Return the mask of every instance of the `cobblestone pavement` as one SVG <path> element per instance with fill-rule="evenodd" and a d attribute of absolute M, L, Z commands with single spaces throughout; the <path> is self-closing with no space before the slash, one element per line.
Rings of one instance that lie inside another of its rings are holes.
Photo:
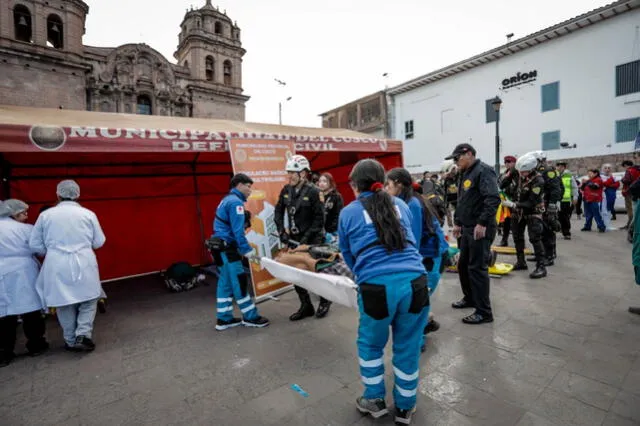
<path fill-rule="evenodd" d="M 98 315 L 95 336 L 98 349 L 88 356 L 64 352 L 60 330 L 54 320 L 48 322 L 48 336 L 54 348 L 41 358 L 20 357 L 8 367 L 0 369 L 0 425 L 30 425 L 346 425 L 393 424 L 390 417 L 376 422 L 357 413 L 353 403 L 361 391 L 356 355 L 357 312 L 335 305 L 327 318 L 290 323 L 287 316 L 297 308 L 296 294 L 290 292 L 277 301 L 265 301 L 258 309 L 273 322 L 267 329 L 236 328 L 221 333 L 215 331 L 214 286 L 201 287 L 185 294 L 169 294 L 158 277 L 106 285 L 110 298 L 108 313 Z M 447 273 L 433 301 L 433 310 L 443 327 L 429 338 L 427 353 L 423 356 L 416 425 L 498 425 L 513 426 L 610 425 L 628 426 L 640 424 L 640 317 L 627 313 L 628 305 L 640 305 L 640 289 L 633 282 L 629 245 L 623 232 L 575 233 L 572 241 L 559 240 L 559 259 L 546 279 L 531 282 L 523 272 L 491 281 L 495 323 L 472 327 L 459 322 L 464 313 L 450 309 L 450 303 L 461 296 L 456 275 Z M 310 395 L 306 398 L 290 389 L 295 382 Z M 390 357 L 387 349 L 387 387 L 391 386 Z"/>

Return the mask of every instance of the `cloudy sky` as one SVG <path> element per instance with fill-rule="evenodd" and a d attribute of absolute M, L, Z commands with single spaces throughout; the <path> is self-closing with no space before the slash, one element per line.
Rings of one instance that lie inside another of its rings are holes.
<path fill-rule="evenodd" d="M 226 11 L 230 18 L 236 20 L 242 31 L 243 46 L 247 51 L 243 64 L 243 82 L 245 94 L 250 96 L 246 117 L 248 121 L 274 123 L 278 122 L 278 102 L 290 96 L 291 100 L 284 105 L 283 124 L 318 127 L 321 123 L 318 114 L 382 89 L 387 85 L 392 86 L 505 43 L 507 33 L 513 33 L 518 38 L 609 3 L 604 0 L 539 0 L 528 2 L 505 0 L 459 0 L 450 2 L 426 0 L 214 0 L 213 4 Z M 204 6 L 206 0 L 85 0 L 90 7 L 84 44 L 98 46 L 115 46 L 132 42 L 145 42 L 174 62 L 173 54 L 177 46 L 179 26 L 187 8 Z M 285 81 L 287 85 L 284 90 L 273 79 Z"/>

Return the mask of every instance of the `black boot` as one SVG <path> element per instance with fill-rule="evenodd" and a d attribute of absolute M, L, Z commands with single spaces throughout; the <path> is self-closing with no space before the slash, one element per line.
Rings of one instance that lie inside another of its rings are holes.
<path fill-rule="evenodd" d="M 315 310 L 311 302 L 309 295 L 300 295 L 301 303 L 300 307 L 298 311 L 291 315 L 289 319 L 292 321 L 297 321 L 305 318 L 310 317 L 315 315 Z"/>
<path fill-rule="evenodd" d="M 542 278 L 547 276 L 547 272 L 543 262 L 538 262 L 536 269 L 530 274 L 530 278 L 533 279 L 537 279 Z"/>
<path fill-rule="evenodd" d="M 331 304 L 331 302 L 325 299 L 321 299 L 320 303 L 316 312 L 316 318 L 322 318 L 326 316 L 329 311 Z"/>
<path fill-rule="evenodd" d="M 530 268 L 527 266 L 527 262 L 524 261 L 524 254 L 519 254 L 515 265 L 513 265 L 513 270 L 516 271 L 525 271 Z"/>

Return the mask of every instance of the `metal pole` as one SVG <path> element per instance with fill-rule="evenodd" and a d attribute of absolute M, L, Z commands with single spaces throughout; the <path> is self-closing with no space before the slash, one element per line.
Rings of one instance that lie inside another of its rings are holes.
<path fill-rule="evenodd" d="M 279 124 L 282 125 L 282 102 L 279 102 Z"/>
<path fill-rule="evenodd" d="M 495 147 L 495 171 L 497 176 L 501 175 L 500 174 L 500 145 L 499 128 L 500 114 L 500 110 L 496 111 L 496 124 Z"/>

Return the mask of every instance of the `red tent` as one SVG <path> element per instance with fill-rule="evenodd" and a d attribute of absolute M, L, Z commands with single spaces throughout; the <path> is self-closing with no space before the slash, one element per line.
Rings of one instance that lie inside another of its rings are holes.
<path fill-rule="evenodd" d="M 348 175 L 354 163 L 363 158 L 375 157 L 388 168 L 402 166 L 402 142 L 375 139 L 359 133 L 342 129 L 305 128 L 204 119 L 133 115 L 63 110 L 0 106 L 0 199 L 17 198 L 31 204 L 31 220 L 35 221 L 41 206 L 56 203 L 55 188 L 61 179 L 75 179 L 81 186 L 81 203 L 96 213 L 107 236 L 107 244 L 98 253 L 102 279 L 108 280 L 159 271 L 176 261 L 184 260 L 196 264 L 210 262 L 202 242 L 211 233 L 215 208 L 228 189 L 232 168 L 226 142 L 232 138 L 250 139 L 295 140 L 296 152 L 309 157 L 314 171 L 332 173 L 347 201 L 353 198 L 348 182 Z"/>

